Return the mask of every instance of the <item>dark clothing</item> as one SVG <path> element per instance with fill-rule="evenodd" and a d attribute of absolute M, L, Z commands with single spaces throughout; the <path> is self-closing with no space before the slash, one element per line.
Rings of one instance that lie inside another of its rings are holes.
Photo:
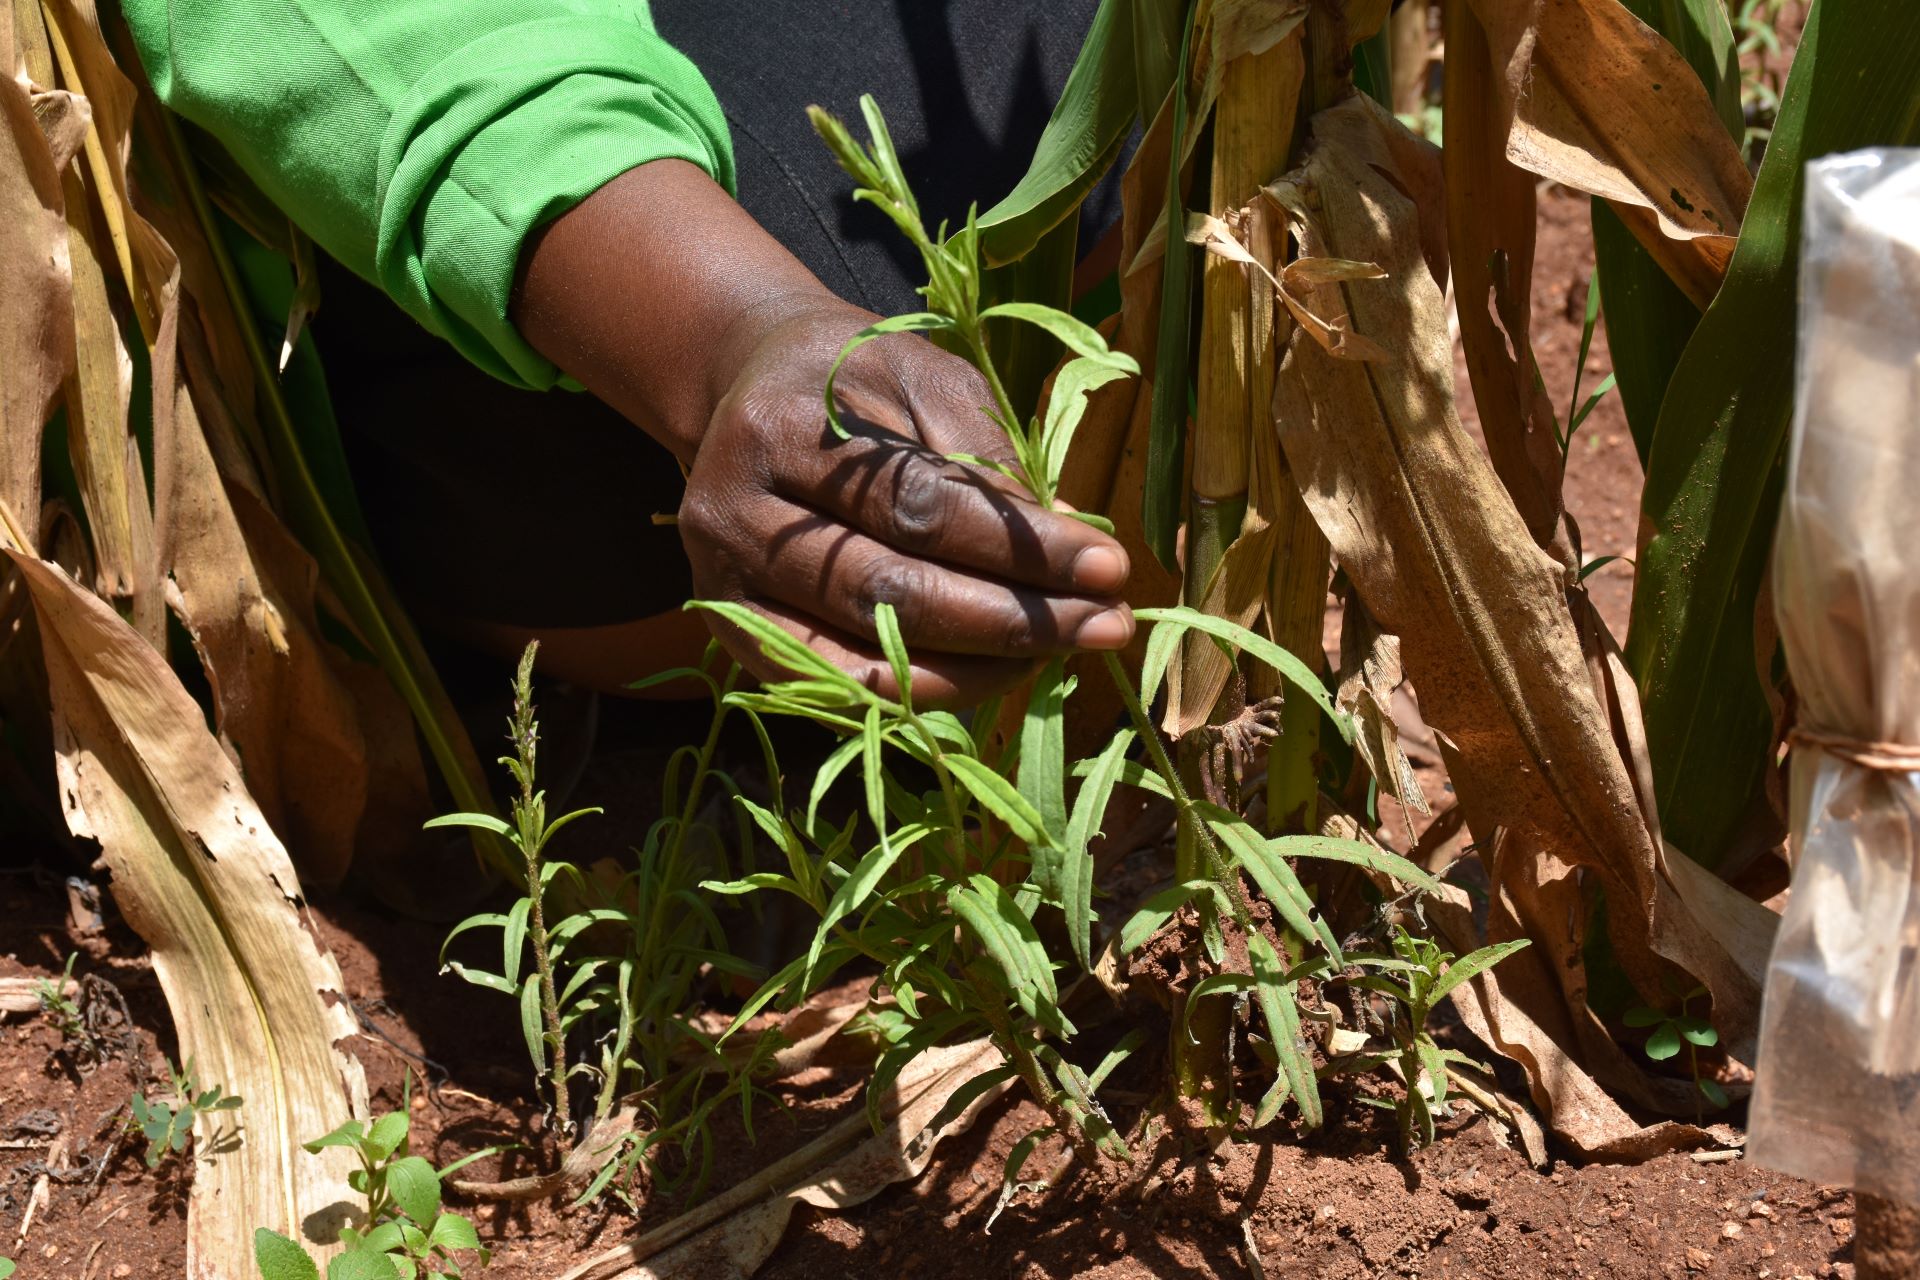
<path fill-rule="evenodd" d="M 690 573 L 675 528 L 654 524 L 653 514 L 677 510 L 682 486 L 676 461 L 632 424 L 588 394 L 517 390 L 482 373 L 350 272 L 331 263 L 323 268 L 323 307 L 314 324 L 357 488 L 381 556 L 402 594 L 427 612 L 533 627 L 580 627 L 628 621 L 676 607 L 691 594 Z M 841 297 L 884 314 L 918 309 L 919 264 L 911 249 L 877 211 L 852 203 L 850 183 L 812 132 L 803 110 L 814 102 L 857 122 L 859 94 L 872 92 L 885 111 L 907 172 L 931 221 L 963 218 L 970 201 L 987 208 L 1019 180 L 1093 16 L 1095 0 L 653 0 L 658 32 L 691 59 L 717 94 L 733 135 L 738 196 L 744 207 Z M 1111 181 L 1091 199 L 1082 226 L 1089 237 L 1118 217 L 1117 183 Z"/>

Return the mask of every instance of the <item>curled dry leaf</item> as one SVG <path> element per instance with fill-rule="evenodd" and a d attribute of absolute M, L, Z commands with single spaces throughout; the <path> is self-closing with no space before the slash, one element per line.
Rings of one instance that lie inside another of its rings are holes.
<path fill-rule="evenodd" d="M 1277 276 L 1244 247 L 1228 222 L 1212 215 L 1191 213 L 1185 238 L 1212 253 L 1255 268 L 1268 280 L 1292 317 L 1329 353 L 1342 359 L 1383 361 L 1391 358 L 1386 350 L 1364 335 L 1354 332 L 1337 293 L 1320 293 L 1316 297 L 1329 311 L 1324 317 L 1305 302 L 1302 295 L 1318 286 L 1344 281 L 1382 278 L 1385 274 L 1376 264 L 1331 258 L 1300 258 L 1288 263 Z"/>
<path fill-rule="evenodd" d="M 1447 235 L 1461 342 L 1487 449 L 1495 469 L 1538 546 L 1549 547 L 1563 564 L 1573 561 L 1561 520 L 1564 455 L 1558 443 L 1553 411 L 1535 375 L 1530 342 L 1530 311 L 1537 215 L 1536 178 L 1509 160 L 1493 64 L 1483 29 L 1467 4 L 1452 4 L 1445 11 L 1445 94 L 1451 130 L 1443 154 Z"/>
<path fill-rule="evenodd" d="M 987 1090 L 951 1119 L 933 1128 L 956 1089 L 1002 1062 L 999 1052 L 985 1039 L 926 1051 L 911 1061 L 891 1087 L 882 1109 L 886 1129 L 874 1136 L 864 1110 L 845 1119 L 807 1146 L 688 1212 L 568 1272 L 560 1280 L 686 1280 L 715 1275 L 749 1277 L 777 1245 L 795 1205 L 804 1203 L 832 1211 L 861 1203 L 893 1184 L 920 1175 L 941 1139 L 961 1133 L 1009 1086 L 1007 1081 Z"/>
<path fill-rule="evenodd" d="M 1652 219 L 1629 218 L 1629 225 L 1661 262 L 1694 259 L 1693 267 L 1668 270 L 1682 285 L 1722 277 L 1752 189 L 1751 175 L 1699 77 L 1675 48 L 1616 0 L 1469 0 L 1489 44 L 1508 158 L 1520 168 L 1625 206 L 1649 210 Z"/>
<path fill-rule="evenodd" d="M 1628 1140 L 1639 1125 L 1587 1102 L 1605 1086 L 1655 1109 L 1692 1108 L 1629 1061 L 1587 1008 L 1583 951 L 1587 876 L 1604 886 L 1618 955 L 1651 1003 L 1697 979 L 1708 986 L 1724 1041 L 1736 1054 L 1751 1042 L 1759 995 L 1751 948 L 1725 942 L 1752 924 L 1720 918 L 1722 906 L 1671 875 L 1643 816 L 1606 710 L 1596 698 L 1559 564 L 1538 547 L 1492 468 L 1461 427 L 1453 406 L 1452 359 L 1441 292 L 1422 247 L 1422 208 L 1406 193 L 1433 188 L 1427 177 L 1399 175 L 1405 163 L 1437 164 L 1437 156 L 1410 147 L 1401 127 L 1367 99 L 1356 97 L 1315 117 L 1308 162 L 1268 191 L 1293 214 L 1305 254 L 1378 262 L 1388 279 L 1321 286 L 1307 300 L 1322 313 L 1343 304 L 1357 332 L 1393 340 L 1397 358 L 1383 362 L 1341 361 L 1298 331 L 1290 340 L 1274 400 L 1281 441 L 1309 504 L 1369 612 L 1400 641 L 1426 719 L 1445 744 L 1449 771 L 1476 835 L 1500 834 L 1488 846 L 1496 900 L 1487 931 L 1492 940 L 1532 935 L 1537 945 L 1501 969 L 1502 1009 L 1531 1030 L 1492 1027 L 1492 1044 L 1526 1064 L 1537 1096 L 1562 1134 L 1587 1149 Z"/>
<path fill-rule="evenodd" d="M 338 881 L 351 861 L 367 789 L 366 748 L 353 699 L 329 663 L 315 614 L 316 566 L 267 505 L 247 450 L 234 436 L 234 424 L 250 412 L 221 399 L 225 391 L 198 353 L 240 345 L 230 333 L 209 344 L 201 318 L 231 318 L 225 307 L 184 308 L 182 260 L 146 213 L 155 206 L 178 212 L 187 200 L 164 148 L 149 144 L 144 186 L 134 193 L 125 170 L 135 128 L 145 122 L 145 144 L 154 142 L 153 103 L 142 101 L 107 49 L 91 0 L 49 0 L 47 11 L 60 70 L 97 105 L 86 153 L 102 217 L 115 242 L 111 262 L 123 270 L 148 347 L 154 446 L 153 507 L 132 503 L 144 574 L 165 585 L 165 600 L 187 629 L 211 686 L 217 731 L 246 769 L 248 786 L 273 829 L 299 853 L 312 879 Z M 132 480 L 141 479 L 123 414 L 108 426 L 96 413 L 85 421 L 100 430 L 98 452 L 125 456 Z M 83 371 L 91 348 L 102 362 L 121 331 L 109 312 L 104 323 L 111 336 L 97 335 L 76 292 Z M 186 243 L 199 238 L 191 218 L 162 219 Z M 111 582 L 105 549 L 101 550 L 102 581 Z M 89 498 L 89 516 L 107 497 Z"/>
<path fill-rule="evenodd" d="M 207 730 L 203 713 L 158 654 L 111 607 L 26 548 L 9 512 L 5 552 L 33 597 L 54 709 L 60 788 L 74 834 L 98 841 L 113 875 L 115 901 L 148 945 L 179 1034 L 181 1057 L 195 1061 L 200 1077 L 242 1098 L 240 1143 L 198 1166 L 188 1206 L 188 1280 L 217 1280 L 251 1273 L 253 1230 L 263 1224 L 322 1249 L 348 1220 L 351 1198 L 343 1180 L 351 1158 L 339 1151 L 318 1159 L 300 1153 L 298 1143 L 366 1111 L 366 1086 L 358 1063 L 334 1047 L 355 1031 L 337 965 L 309 932 L 292 863 L 249 796 L 234 765 Z"/>

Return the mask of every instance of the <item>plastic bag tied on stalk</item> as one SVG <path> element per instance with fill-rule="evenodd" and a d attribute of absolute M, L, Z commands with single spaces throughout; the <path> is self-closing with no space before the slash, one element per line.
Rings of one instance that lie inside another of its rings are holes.
<path fill-rule="evenodd" d="M 1920 1204 L 1920 576 L 1912 559 L 1920 542 L 1920 269 L 1920 150 L 1870 150 L 1829 158 L 1808 167 L 1801 289 L 1797 400 L 1783 514 L 1775 549 L 1774 588 L 1787 657 L 1800 703 L 1792 767 L 1793 887 L 1771 959 L 1751 1117 L 1750 1153 L 1757 1162 L 1822 1183 L 1850 1185 L 1891 1200 Z"/>

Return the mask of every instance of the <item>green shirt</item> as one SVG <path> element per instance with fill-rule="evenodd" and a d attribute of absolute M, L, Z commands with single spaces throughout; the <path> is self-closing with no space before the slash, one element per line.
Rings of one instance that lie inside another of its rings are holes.
<path fill-rule="evenodd" d="M 522 244 L 530 232 L 631 167 L 660 158 L 687 159 L 732 189 L 732 159 L 727 129 L 718 103 L 697 69 L 656 33 L 645 0 L 121 0 L 153 88 L 169 108 L 212 133 L 270 197 L 321 247 L 381 288 L 418 320 L 492 375 L 536 389 L 552 386 L 559 372 L 524 342 L 506 315 Z"/>

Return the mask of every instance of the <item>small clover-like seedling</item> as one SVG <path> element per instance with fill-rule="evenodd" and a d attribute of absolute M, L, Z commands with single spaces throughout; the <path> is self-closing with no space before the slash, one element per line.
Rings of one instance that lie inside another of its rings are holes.
<path fill-rule="evenodd" d="M 1677 1056 L 1683 1047 L 1687 1049 L 1690 1074 L 1700 1097 L 1717 1110 L 1729 1106 L 1729 1099 L 1718 1082 L 1701 1074 L 1698 1050 L 1718 1044 L 1718 1034 L 1708 1020 L 1689 1015 L 1688 1008 L 1692 1001 L 1705 995 L 1706 987 L 1695 988 L 1682 998 L 1679 1011 L 1672 1015 L 1648 1006 L 1639 1006 L 1628 1010 L 1622 1017 L 1628 1027 L 1652 1028 L 1643 1050 L 1651 1061 L 1667 1061 Z M 1702 1118 L 1697 1108 L 1696 1119 Z"/>
<path fill-rule="evenodd" d="M 346 1249 L 328 1264 L 327 1280 L 412 1280 L 421 1275 L 461 1276 L 457 1251 L 476 1252 L 483 1267 L 492 1259 L 469 1218 L 442 1209 L 442 1178 L 461 1166 L 500 1150 L 488 1147 L 440 1170 L 408 1150 L 410 1123 L 405 1102 L 401 1110 L 364 1122 L 352 1119 L 322 1137 L 302 1144 L 313 1155 L 333 1147 L 352 1150 L 360 1165 L 348 1175 L 349 1186 L 368 1201 L 361 1227 L 343 1227 L 339 1239 Z M 298 1242 L 263 1227 L 255 1232 L 255 1261 L 264 1280 L 319 1280 L 318 1266 Z"/>
<path fill-rule="evenodd" d="M 217 1085 L 203 1089 L 196 1082 L 194 1065 L 191 1058 L 183 1069 L 169 1068 L 173 1093 L 168 1099 L 148 1099 L 142 1092 L 135 1092 L 129 1099 L 130 1123 L 147 1141 L 145 1161 L 149 1169 L 155 1169 L 167 1155 L 184 1153 L 198 1115 L 238 1109 L 244 1103 L 240 1097 L 224 1094 L 224 1087 Z"/>

